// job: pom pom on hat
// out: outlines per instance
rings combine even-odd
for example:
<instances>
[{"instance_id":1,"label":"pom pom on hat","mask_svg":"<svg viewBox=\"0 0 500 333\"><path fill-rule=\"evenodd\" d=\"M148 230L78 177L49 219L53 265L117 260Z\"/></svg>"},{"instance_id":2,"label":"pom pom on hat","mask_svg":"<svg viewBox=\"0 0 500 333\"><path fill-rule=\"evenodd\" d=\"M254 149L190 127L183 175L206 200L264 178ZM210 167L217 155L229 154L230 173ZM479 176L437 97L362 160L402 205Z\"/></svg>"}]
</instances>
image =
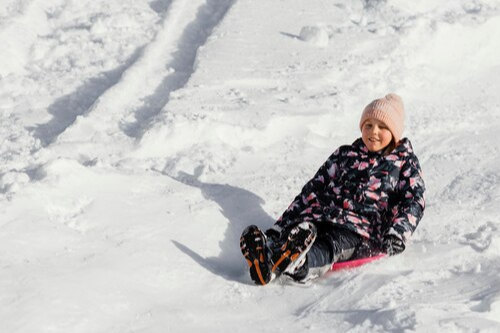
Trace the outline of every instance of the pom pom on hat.
<instances>
[{"instance_id":1,"label":"pom pom on hat","mask_svg":"<svg viewBox=\"0 0 500 333\"><path fill-rule=\"evenodd\" d=\"M361 130L365 121L371 118L379 120L386 124L393 136L396 143L401 139L404 128L404 120L405 116L404 109L404 105L401 97L393 93L391 93L380 99L376 99L366 106L362 114L359 125Z\"/></svg>"}]
</instances>

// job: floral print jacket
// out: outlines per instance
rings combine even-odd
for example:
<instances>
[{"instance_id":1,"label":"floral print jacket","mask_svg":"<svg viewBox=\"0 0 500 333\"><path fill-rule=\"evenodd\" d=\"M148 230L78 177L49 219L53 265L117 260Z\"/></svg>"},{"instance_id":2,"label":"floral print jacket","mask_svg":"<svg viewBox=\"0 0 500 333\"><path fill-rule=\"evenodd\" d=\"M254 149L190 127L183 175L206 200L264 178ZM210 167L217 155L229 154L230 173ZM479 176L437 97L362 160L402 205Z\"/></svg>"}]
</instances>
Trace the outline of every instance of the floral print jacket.
<instances>
[{"instance_id":1,"label":"floral print jacket","mask_svg":"<svg viewBox=\"0 0 500 333\"><path fill-rule=\"evenodd\" d=\"M301 192L275 224L283 229L300 221L326 222L345 227L370 240L378 242L387 234L393 234L405 242L412 235L423 215L425 204L424 194L425 187L419 162L408 139L402 139L393 151L387 154L369 152L360 137L351 145L340 146L321 167L312 179L306 183Z\"/></svg>"}]
</instances>

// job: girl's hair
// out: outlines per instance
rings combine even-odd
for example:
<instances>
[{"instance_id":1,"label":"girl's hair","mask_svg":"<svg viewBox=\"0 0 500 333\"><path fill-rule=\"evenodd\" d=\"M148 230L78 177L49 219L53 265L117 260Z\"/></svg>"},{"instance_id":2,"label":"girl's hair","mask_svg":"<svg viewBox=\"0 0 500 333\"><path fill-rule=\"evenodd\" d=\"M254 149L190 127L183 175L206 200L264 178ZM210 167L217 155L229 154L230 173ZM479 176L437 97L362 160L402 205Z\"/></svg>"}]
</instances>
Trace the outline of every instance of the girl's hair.
<instances>
[{"instance_id":1,"label":"girl's hair","mask_svg":"<svg viewBox=\"0 0 500 333\"><path fill-rule=\"evenodd\" d=\"M383 152L383 156L387 156L388 155L395 149L398 144L395 140L394 135L391 141L388 145L384 150Z\"/></svg>"}]
</instances>

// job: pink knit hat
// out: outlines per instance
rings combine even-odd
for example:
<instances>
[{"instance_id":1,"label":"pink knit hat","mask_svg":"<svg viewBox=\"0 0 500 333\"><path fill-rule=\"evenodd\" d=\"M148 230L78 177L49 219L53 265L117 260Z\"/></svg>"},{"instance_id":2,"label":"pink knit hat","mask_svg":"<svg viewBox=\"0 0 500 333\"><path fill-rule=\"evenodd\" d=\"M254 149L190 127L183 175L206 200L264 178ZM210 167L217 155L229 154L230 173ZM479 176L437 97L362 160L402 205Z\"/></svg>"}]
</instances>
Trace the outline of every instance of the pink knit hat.
<instances>
[{"instance_id":1,"label":"pink knit hat","mask_svg":"<svg viewBox=\"0 0 500 333\"><path fill-rule=\"evenodd\" d=\"M365 107L364 111L363 111L359 125L361 130L365 121L371 118L379 120L386 124L393 136L396 143L401 139L404 128L404 117L405 119L404 106L401 97L393 93L390 93L384 97L373 101Z\"/></svg>"}]
</instances>

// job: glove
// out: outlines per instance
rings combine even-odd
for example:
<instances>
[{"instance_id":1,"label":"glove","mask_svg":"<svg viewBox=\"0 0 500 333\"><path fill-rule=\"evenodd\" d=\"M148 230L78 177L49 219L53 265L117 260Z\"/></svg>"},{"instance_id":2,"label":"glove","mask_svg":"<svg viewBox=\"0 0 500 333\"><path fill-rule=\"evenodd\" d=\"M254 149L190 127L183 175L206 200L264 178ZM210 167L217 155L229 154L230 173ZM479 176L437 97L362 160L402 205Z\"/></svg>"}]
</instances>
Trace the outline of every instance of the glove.
<instances>
[{"instance_id":1,"label":"glove","mask_svg":"<svg viewBox=\"0 0 500 333\"><path fill-rule=\"evenodd\" d=\"M382 248L384 252L391 256L396 255L404 251L405 249L405 245L403 241L396 236L394 235L386 235L383 239L382 244Z\"/></svg>"}]
</instances>

